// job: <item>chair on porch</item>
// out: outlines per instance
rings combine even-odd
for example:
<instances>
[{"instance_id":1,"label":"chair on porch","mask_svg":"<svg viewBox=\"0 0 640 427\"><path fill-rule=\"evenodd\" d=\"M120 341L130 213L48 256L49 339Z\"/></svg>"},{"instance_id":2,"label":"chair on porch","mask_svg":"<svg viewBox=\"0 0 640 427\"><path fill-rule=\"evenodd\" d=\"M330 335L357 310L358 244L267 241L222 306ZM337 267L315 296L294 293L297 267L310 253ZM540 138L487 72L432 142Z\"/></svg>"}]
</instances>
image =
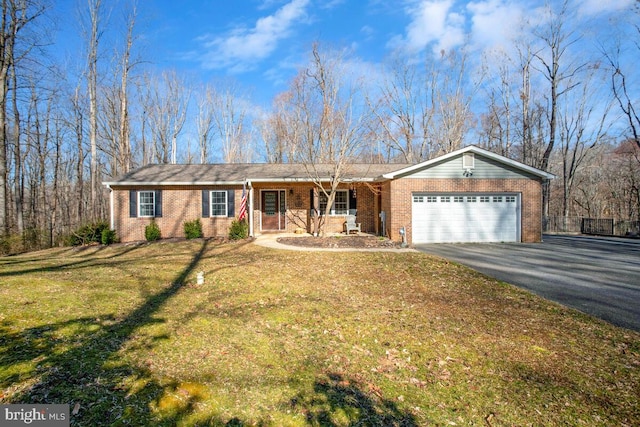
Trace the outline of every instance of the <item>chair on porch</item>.
<instances>
[{"instance_id":1,"label":"chair on porch","mask_svg":"<svg viewBox=\"0 0 640 427\"><path fill-rule=\"evenodd\" d=\"M348 215L346 216L345 227L345 231L347 235L352 231L361 232L361 223L356 223L356 216L352 215Z\"/></svg>"}]
</instances>

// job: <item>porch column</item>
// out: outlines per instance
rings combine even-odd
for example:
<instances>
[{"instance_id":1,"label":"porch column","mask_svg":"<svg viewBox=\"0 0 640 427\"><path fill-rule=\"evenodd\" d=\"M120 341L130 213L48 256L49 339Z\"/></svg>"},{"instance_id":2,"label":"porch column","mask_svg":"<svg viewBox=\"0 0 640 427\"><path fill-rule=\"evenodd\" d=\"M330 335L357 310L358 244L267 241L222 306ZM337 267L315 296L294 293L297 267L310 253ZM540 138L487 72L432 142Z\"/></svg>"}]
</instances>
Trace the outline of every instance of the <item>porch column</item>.
<instances>
[{"instance_id":1,"label":"porch column","mask_svg":"<svg viewBox=\"0 0 640 427\"><path fill-rule=\"evenodd\" d=\"M254 238L254 190L252 186L251 181L247 181L247 185L249 190L248 199L248 205L249 231L249 236Z\"/></svg>"}]
</instances>

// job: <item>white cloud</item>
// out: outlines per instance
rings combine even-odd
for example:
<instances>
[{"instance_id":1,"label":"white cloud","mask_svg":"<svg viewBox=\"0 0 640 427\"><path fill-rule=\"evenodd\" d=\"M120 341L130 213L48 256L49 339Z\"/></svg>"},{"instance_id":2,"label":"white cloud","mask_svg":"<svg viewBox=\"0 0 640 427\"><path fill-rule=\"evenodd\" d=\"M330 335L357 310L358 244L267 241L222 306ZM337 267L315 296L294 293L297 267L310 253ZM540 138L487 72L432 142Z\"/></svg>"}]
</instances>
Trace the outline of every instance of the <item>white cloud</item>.
<instances>
[{"instance_id":1,"label":"white cloud","mask_svg":"<svg viewBox=\"0 0 640 427\"><path fill-rule=\"evenodd\" d=\"M512 2L508 2L501 0L486 0L488 1L472 2L467 5L467 9L471 16L471 35L470 39L475 48L503 48L510 43L523 28L524 11L521 5Z\"/></svg>"},{"instance_id":2,"label":"white cloud","mask_svg":"<svg viewBox=\"0 0 640 427\"><path fill-rule=\"evenodd\" d=\"M626 9L630 9L635 2L635 0L581 0L576 2L576 8L581 15L597 15L603 13L617 12Z\"/></svg>"},{"instance_id":3,"label":"white cloud","mask_svg":"<svg viewBox=\"0 0 640 427\"><path fill-rule=\"evenodd\" d=\"M238 27L222 36L212 36L208 35L200 38L207 51L201 59L205 68L215 69L222 68L229 68L233 71L239 72L253 68L256 62L269 57L275 50L281 41L291 35L293 26L306 18L306 10L310 0L292 0L270 15L258 19L252 28Z\"/></svg>"},{"instance_id":4,"label":"white cloud","mask_svg":"<svg viewBox=\"0 0 640 427\"><path fill-rule=\"evenodd\" d=\"M448 50L464 42L464 16L451 10L454 4L454 0L423 0L412 4L406 9L411 21L405 29L405 36L395 36L388 45L393 48L398 48L412 52L417 52L432 44L434 53L443 50Z\"/></svg>"}]
</instances>

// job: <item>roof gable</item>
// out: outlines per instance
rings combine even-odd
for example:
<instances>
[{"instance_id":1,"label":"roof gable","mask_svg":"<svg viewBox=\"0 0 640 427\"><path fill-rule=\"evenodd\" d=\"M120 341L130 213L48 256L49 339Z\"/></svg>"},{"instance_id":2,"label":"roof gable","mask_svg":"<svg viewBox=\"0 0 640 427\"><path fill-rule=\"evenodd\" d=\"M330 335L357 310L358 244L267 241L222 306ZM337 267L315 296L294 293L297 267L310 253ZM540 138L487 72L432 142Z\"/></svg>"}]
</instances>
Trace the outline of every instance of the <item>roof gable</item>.
<instances>
[{"instance_id":1,"label":"roof gable","mask_svg":"<svg viewBox=\"0 0 640 427\"><path fill-rule=\"evenodd\" d=\"M463 177L462 156L466 153L473 153L476 157L476 166L484 166L475 168L473 177L478 178L505 178L518 175L534 176L544 180L553 179L554 175L541 170L475 146L468 146L433 159L429 160L382 175L387 179L394 179L408 177L423 177L456 178ZM501 174L495 174L496 169L501 169ZM447 166L456 171L446 170ZM489 171L493 170L493 174Z\"/></svg>"}]
</instances>

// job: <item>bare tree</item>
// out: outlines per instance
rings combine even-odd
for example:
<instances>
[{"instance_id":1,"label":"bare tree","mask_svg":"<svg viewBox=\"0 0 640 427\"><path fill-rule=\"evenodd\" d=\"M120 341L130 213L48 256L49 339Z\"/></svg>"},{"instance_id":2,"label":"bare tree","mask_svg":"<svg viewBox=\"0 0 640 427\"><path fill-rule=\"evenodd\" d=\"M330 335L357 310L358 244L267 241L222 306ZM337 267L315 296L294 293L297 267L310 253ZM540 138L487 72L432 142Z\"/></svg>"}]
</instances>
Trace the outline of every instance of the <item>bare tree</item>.
<instances>
[{"instance_id":1,"label":"bare tree","mask_svg":"<svg viewBox=\"0 0 640 427\"><path fill-rule=\"evenodd\" d=\"M608 131L610 127L609 114L611 107L611 102L606 102L599 80L600 67L592 67L587 74L576 76L582 81L581 90L565 101L558 115L560 151L562 166L561 172L562 190L562 215L567 218L571 212L570 206L573 196L576 180L585 161L588 157L591 150L608 138Z\"/></svg>"},{"instance_id":2,"label":"bare tree","mask_svg":"<svg viewBox=\"0 0 640 427\"><path fill-rule=\"evenodd\" d=\"M502 53L495 62L494 58L484 58L489 63L498 62L496 82L490 82L485 89L488 100L488 111L480 116L480 138L487 149L507 157L511 156L513 142L513 128L515 120L514 106L515 102L514 97L514 92L517 88L511 73L512 69L510 61L506 54Z\"/></svg>"},{"instance_id":3,"label":"bare tree","mask_svg":"<svg viewBox=\"0 0 640 427\"><path fill-rule=\"evenodd\" d=\"M38 0L2 0L0 12L0 131L0 234L9 232L8 211L9 205L7 196L8 192L7 178L8 174L8 130L9 124L7 112L9 99L8 94L11 79L10 70L16 66L24 52L18 52L18 45L22 33L45 12L45 6Z\"/></svg>"},{"instance_id":4,"label":"bare tree","mask_svg":"<svg viewBox=\"0 0 640 427\"><path fill-rule=\"evenodd\" d=\"M75 167L76 182L75 197L77 203L76 210L77 220L80 221L84 218L84 162L85 158L84 149L84 139L85 133L84 128L86 109L83 104L79 86L77 86L69 100L70 110L68 121L73 130L77 155Z\"/></svg>"},{"instance_id":5,"label":"bare tree","mask_svg":"<svg viewBox=\"0 0 640 427\"><path fill-rule=\"evenodd\" d=\"M368 102L375 119L375 132L378 140L382 141L392 152L398 153L402 162L417 162L453 151L461 146L473 120L471 102L479 84L478 80L470 79L466 67L467 56L465 51L441 52L440 57L426 62L424 73L421 73L416 64L403 57L395 57L384 73L386 77L381 86L378 100L369 98Z\"/></svg>"},{"instance_id":6,"label":"bare tree","mask_svg":"<svg viewBox=\"0 0 640 427\"><path fill-rule=\"evenodd\" d=\"M547 94L548 106L548 119L549 127L548 140L540 163L537 167L548 172L550 158L555 146L558 133L558 115L560 99L571 90L580 84L579 80L572 78L581 72L589 63L582 58L578 59L571 59L570 48L580 40L580 36L576 35L574 31L566 29L565 25L573 20L566 0L557 12L549 6L547 10L546 22L540 27L534 29L534 37L541 43L541 47L533 52L533 57L537 60L535 67L547 81L549 85L549 90ZM543 208L545 216L549 214L549 186L548 182L544 184L543 195Z\"/></svg>"},{"instance_id":7,"label":"bare tree","mask_svg":"<svg viewBox=\"0 0 640 427\"><path fill-rule=\"evenodd\" d=\"M98 155L97 151L98 125L98 100L97 96L98 86L98 53L99 44L102 33L101 23L102 13L102 0L88 0L89 27L90 26L87 42L88 46L87 55L87 85L89 96L89 131L90 153L90 174L91 216L95 220L98 200Z\"/></svg>"},{"instance_id":8,"label":"bare tree","mask_svg":"<svg viewBox=\"0 0 640 427\"><path fill-rule=\"evenodd\" d=\"M197 107L196 126L200 155L200 163L205 165L209 160L209 155L212 142L212 135L214 123L213 91L211 87L207 85L204 89L198 91L196 96L197 100Z\"/></svg>"},{"instance_id":9,"label":"bare tree","mask_svg":"<svg viewBox=\"0 0 640 427\"><path fill-rule=\"evenodd\" d=\"M15 216L17 232L22 235L25 229L24 214L24 184L23 163L21 121L21 115L18 103L18 82L15 64L11 66L11 84L12 96L13 118L13 127L14 177L14 188Z\"/></svg>"},{"instance_id":10,"label":"bare tree","mask_svg":"<svg viewBox=\"0 0 640 427\"><path fill-rule=\"evenodd\" d=\"M140 107L138 120L139 124L139 135L140 141L139 150L141 157L139 160L139 164L143 166L152 162L155 157L155 145L147 140L153 136L148 135L151 122L150 115L150 107L152 103L152 92L150 88L151 84L151 78L148 73L144 73L141 80L137 85L137 102Z\"/></svg>"},{"instance_id":11,"label":"bare tree","mask_svg":"<svg viewBox=\"0 0 640 427\"><path fill-rule=\"evenodd\" d=\"M435 111L435 119L430 133L435 136L433 155L439 155L451 152L460 148L464 142L468 130L473 127L472 123L474 119L471 108L473 98L482 80L481 75L474 79L467 74L467 53L463 50L461 51L441 52L440 61L436 63L430 74L434 75L432 80L435 84L431 83L431 96Z\"/></svg>"},{"instance_id":12,"label":"bare tree","mask_svg":"<svg viewBox=\"0 0 640 427\"><path fill-rule=\"evenodd\" d=\"M288 118L292 121L287 124L291 130L290 135L295 135L296 139L292 143L298 145L294 160L305 165L308 174L315 184L315 192L313 212L313 232L317 235L322 234L322 222L320 218L320 193L326 198L325 211L321 213L327 217L335 200L336 192L350 164L357 156L369 127L367 112L361 92L361 81L356 77L349 75L343 60L343 52L321 50L318 44L313 44L310 64L304 69L300 71L291 84L289 102L291 114Z\"/></svg>"},{"instance_id":13,"label":"bare tree","mask_svg":"<svg viewBox=\"0 0 640 427\"><path fill-rule=\"evenodd\" d=\"M127 28L126 39L121 61L121 73L119 97L120 99L120 116L119 139L118 160L119 168L122 173L126 173L130 170L132 163L130 132L129 103L129 99L128 84L132 67L137 64L131 61L131 54L134 37L134 29L136 21L137 9L137 5L135 1L127 17Z\"/></svg>"},{"instance_id":14,"label":"bare tree","mask_svg":"<svg viewBox=\"0 0 640 427\"><path fill-rule=\"evenodd\" d=\"M212 104L214 125L213 129L221 146L221 150L224 163L232 163L245 162L251 160L251 148L249 142L249 136L247 111L249 104L245 97L240 94L235 84L227 81L223 88L212 91Z\"/></svg>"},{"instance_id":15,"label":"bare tree","mask_svg":"<svg viewBox=\"0 0 640 427\"><path fill-rule=\"evenodd\" d=\"M261 119L258 123L261 135L266 151L267 161L271 163L283 163L295 161L299 147L297 141L299 141L300 129L302 124L299 120L295 120L294 110L289 107L293 98L293 93L290 91L277 95L273 102L272 113Z\"/></svg>"},{"instance_id":16,"label":"bare tree","mask_svg":"<svg viewBox=\"0 0 640 427\"><path fill-rule=\"evenodd\" d=\"M148 116L148 123L154 146L153 150L157 162L162 163L170 163L175 164L177 160L177 139L185 123L190 94L190 90L185 81L180 78L175 71L163 72L160 78L151 78L147 80L148 102L145 110Z\"/></svg>"},{"instance_id":17,"label":"bare tree","mask_svg":"<svg viewBox=\"0 0 640 427\"><path fill-rule=\"evenodd\" d=\"M108 146L102 147L111 164L109 173L113 176L123 173L127 173L131 168L133 164L130 133L131 123L129 108L130 101L129 84L132 70L139 62L132 59L132 50L135 37L134 31L136 23L137 11L137 6L135 2L126 12L125 18L126 33L121 52L115 54L116 58L115 62L120 64L113 69L113 77L110 85L102 88L103 95L99 103L100 110L98 115L100 135Z\"/></svg>"},{"instance_id":18,"label":"bare tree","mask_svg":"<svg viewBox=\"0 0 640 427\"><path fill-rule=\"evenodd\" d=\"M421 126L430 123L432 115L431 110L425 102L424 86L420 84L416 66L407 61L406 58L395 57L387 69L387 76L380 89L380 97L376 102L368 97L368 103L375 118L375 126L378 137L389 149L399 153L404 162L412 162L420 160L421 154L430 151L428 146L429 139L424 137L427 133L420 131Z\"/></svg>"},{"instance_id":19,"label":"bare tree","mask_svg":"<svg viewBox=\"0 0 640 427\"><path fill-rule=\"evenodd\" d=\"M632 140L640 148L640 113L637 107L637 100L633 96L637 96L632 89L637 81L637 73L632 73L635 69L635 64L632 63L626 70L621 62L621 58L624 47L622 41L618 40L616 44L608 50L606 47L602 49L603 53L611 68L611 89L619 107L628 126L627 132ZM634 23L631 35L624 38L631 42L631 46L625 48L640 54L640 25ZM634 17L640 17L640 9L637 9Z\"/></svg>"}]
</instances>

